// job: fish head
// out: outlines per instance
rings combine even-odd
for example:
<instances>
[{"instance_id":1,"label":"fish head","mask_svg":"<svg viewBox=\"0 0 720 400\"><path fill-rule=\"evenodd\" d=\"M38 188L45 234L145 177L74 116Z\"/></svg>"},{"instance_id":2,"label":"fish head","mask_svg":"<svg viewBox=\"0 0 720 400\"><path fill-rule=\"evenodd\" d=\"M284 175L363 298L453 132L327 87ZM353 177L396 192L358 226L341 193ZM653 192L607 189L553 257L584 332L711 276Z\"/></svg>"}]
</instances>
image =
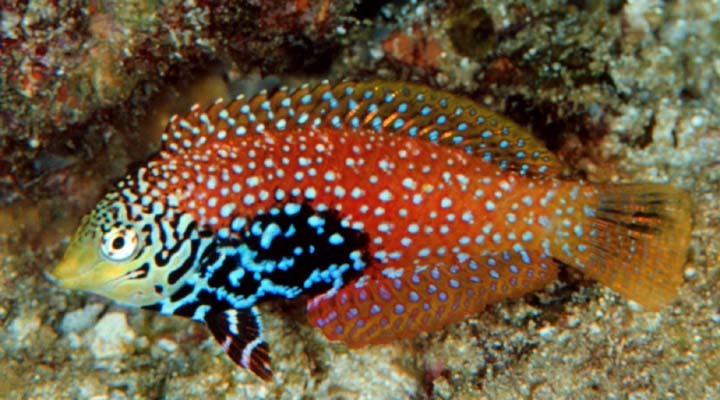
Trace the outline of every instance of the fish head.
<instances>
[{"instance_id":1,"label":"fish head","mask_svg":"<svg viewBox=\"0 0 720 400\"><path fill-rule=\"evenodd\" d=\"M152 221L151 215L134 204L130 204L118 193L110 193L103 198L89 214L85 215L73 236L63 257L50 274L50 278L58 282L63 288L81 290L98 294L123 303L138 306L144 306L156 303L162 299L161 291L156 286L164 281L166 273L161 273L155 265L155 254L162 249L162 244L150 239L159 235L153 231L159 229Z\"/></svg>"}]
</instances>

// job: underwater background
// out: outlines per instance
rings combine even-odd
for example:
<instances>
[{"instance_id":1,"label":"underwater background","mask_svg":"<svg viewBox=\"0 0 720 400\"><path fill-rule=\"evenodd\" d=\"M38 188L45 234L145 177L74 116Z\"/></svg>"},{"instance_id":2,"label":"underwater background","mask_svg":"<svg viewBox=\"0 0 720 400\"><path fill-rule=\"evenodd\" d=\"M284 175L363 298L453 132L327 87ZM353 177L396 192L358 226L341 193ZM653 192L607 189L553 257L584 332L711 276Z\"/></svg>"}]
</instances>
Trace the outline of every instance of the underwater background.
<instances>
[{"instance_id":1,"label":"underwater background","mask_svg":"<svg viewBox=\"0 0 720 400\"><path fill-rule=\"evenodd\" d=\"M399 399L720 398L720 206L718 199L720 175L720 1L485 1L479 0L415 1L304 0L240 1L104 1L74 2L37 0L0 4L0 361L0 398L151 399L338 398ZM342 343L331 343L307 324L297 309L281 303L263 306L264 326L273 356L275 383L266 384L228 361L203 327L190 321L127 308L97 296L62 291L43 275L58 261L81 217L131 164L142 161L157 150L167 118L189 107L281 85L370 78L419 82L467 96L530 129L567 164L570 175L600 182L666 182L690 191L694 204L694 227L683 286L676 301L658 313L650 313L568 269L546 290L493 306L462 323L393 344L350 350Z\"/></svg>"}]
</instances>

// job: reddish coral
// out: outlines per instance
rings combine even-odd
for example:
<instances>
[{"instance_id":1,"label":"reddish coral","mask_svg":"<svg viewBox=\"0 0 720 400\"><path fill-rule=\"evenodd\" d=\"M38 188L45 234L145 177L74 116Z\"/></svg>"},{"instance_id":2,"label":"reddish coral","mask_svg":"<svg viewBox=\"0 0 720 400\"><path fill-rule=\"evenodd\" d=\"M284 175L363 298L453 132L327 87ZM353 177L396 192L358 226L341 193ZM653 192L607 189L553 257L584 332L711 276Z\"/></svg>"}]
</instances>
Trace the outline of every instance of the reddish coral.
<instances>
[{"instance_id":1,"label":"reddish coral","mask_svg":"<svg viewBox=\"0 0 720 400\"><path fill-rule=\"evenodd\" d=\"M390 58L401 63L421 68L427 71L434 71L438 69L443 52L441 43L436 39L429 35L423 34L421 30L415 27L410 34L400 31L391 34L382 44L383 49Z\"/></svg>"}]
</instances>

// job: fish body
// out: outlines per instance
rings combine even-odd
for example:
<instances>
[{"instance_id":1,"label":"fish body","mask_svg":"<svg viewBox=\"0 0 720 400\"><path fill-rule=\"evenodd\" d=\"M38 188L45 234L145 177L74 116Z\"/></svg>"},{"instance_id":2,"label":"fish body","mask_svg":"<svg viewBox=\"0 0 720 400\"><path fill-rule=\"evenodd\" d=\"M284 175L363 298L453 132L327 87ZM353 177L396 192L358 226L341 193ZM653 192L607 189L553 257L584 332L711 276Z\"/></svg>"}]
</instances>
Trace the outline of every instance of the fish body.
<instances>
[{"instance_id":1,"label":"fish body","mask_svg":"<svg viewBox=\"0 0 720 400\"><path fill-rule=\"evenodd\" d=\"M181 315L206 324L233 361L267 380L271 377L269 348L263 337L256 304L275 299L306 301L309 321L329 337L354 347L384 342L440 327L481 311L483 306L540 289L556 278L558 261L577 268L598 281L654 310L672 300L680 284L690 227L687 193L661 184L610 185L560 179L558 160L527 132L467 99L418 85L382 82L347 82L332 86L328 84L237 99L226 106L221 101L205 110L195 107L187 115L173 117L165 133L161 151L118 183L83 221L54 275L67 287L92 291L114 299L171 315Z\"/></svg>"}]
</instances>

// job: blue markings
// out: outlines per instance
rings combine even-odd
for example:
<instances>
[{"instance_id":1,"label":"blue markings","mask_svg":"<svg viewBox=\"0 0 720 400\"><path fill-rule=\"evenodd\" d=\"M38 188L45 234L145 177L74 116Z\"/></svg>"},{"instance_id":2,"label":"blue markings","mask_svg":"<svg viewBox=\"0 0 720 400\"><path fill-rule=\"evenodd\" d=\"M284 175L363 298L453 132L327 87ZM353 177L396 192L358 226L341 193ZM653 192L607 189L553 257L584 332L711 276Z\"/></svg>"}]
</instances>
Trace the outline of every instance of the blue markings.
<instances>
[{"instance_id":1,"label":"blue markings","mask_svg":"<svg viewBox=\"0 0 720 400\"><path fill-rule=\"evenodd\" d=\"M405 121L401 118L397 118L393 123L393 128L395 129L399 129L404 125Z\"/></svg>"},{"instance_id":2,"label":"blue markings","mask_svg":"<svg viewBox=\"0 0 720 400\"><path fill-rule=\"evenodd\" d=\"M298 118L297 120L298 124L302 125L303 124L308 121L309 117L309 116L307 112L303 112Z\"/></svg>"},{"instance_id":3,"label":"blue markings","mask_svg":"<svg viewBox=\"0 0 720 400\"><path fill-rule=\"evenodd\" d=\"M316 215L313 215L309 217L307 221L309 226L313 227L314 228L319 228L325 225L325 219Z\"/></svg>"},{"instance_id":4,"label":"blue markings","mask_svg":"<svg viewBox=\"0 0 720 400\"><path fill-rule=\"evenodd\" d=\"M452 138L454 144L458 144L462 142L464 138L463 136L454 136L453 139Z\"/></svg>"},{"instance_id":5,"label":"blue markings","mask_svg":"<svg viewBox=\"0 0 720 400\"><path fill-rule=\"evenodd\" d=\"M397 109L399 113L404 113L407 111L408 107L407 103L403 102L404 103L399 104Z\"/></svg>"},{"instance_id":6,"label":"blue markings","mask_svg":"<svg viewBox=\"0 0 720 400\"><path fill-rule=\"evenodd\" d=\"M462 122L458 124L457 129L460 132L466 131L468 128L468 124L464 122Z\"/></svg>"},{"instance_id":7,"label":"blue markings","mask_svg":"<svg viewBox=\"0 0 720 400\"><path fill-rule=\"evenodd\" d=\"M390 103L393 102L395 98L395 94L393 93L386 93L385 98L384 96L384 100L386 103Z\"/></svg>"},{"instance_id":8,"label":"blue markings","mask_svg":"<svg viewBox=\"0 0 720 400\"><path fill-rule=\"evenodd\" d=\"M308 94L303 95L300 100L301 104L306 105L308 105L312 100L312 96L309 92Z\"/></svg>"},{"instance_id":9,"label":"blue markings","mask_svg":"<svg viewBox=\"0 0 720 400\"><path fill-rule=\"evenodd\" d=\"M463 112L463 108L461 107L457 107L455 110L455 114L456 116L460 116Z\"/></svg>"},{"instance_id":10,"label":"blue markings","mask_svg":"<svg viewBox=\"0 0 720 400\"><path fill-rule=\"evenodd\" d=\"M422 93L418 93L416 97L417 101L422 102L425 100L425 95Z\"/></svg>"},{"instance_id":11,"label":"blue markings","mask_svg":"<svg viewBox=\"0 0 720 400\"><path fill-rule=\"evenodd\" d=\"M438 130L434 130L430 132L428 136L431 141L437 141L439 137L440 132Z\"/></svg>"},{"instance_id":12,"label":"blue markings","mask_svg":"<svg viewBox=\"0 0 720 400\"><path fill-rule=\"evenodd\" d=\"M525 143L525 140L523 139L518 139L517 143L517 147L520 148L524 147Z\"/></svg>"},{"instance_id":13,"label":"blue markings","mask_svg":"<svg viewBox=\"0 0 720 400\"><path fill-rule=\"evenodd\" d=\"M246 104L242 106L241 105L240 112L244 114L248 114L250 112L250 108L249 105Z\"/></svg>"},{"instance_id":14,"label":"blue markings","mask_svg":"<svg viewBox=\"0 0 720 400\"><path fill-rule=\"evenodd\" d=\"M339 129L340 127L341 129L341 120L339 116L336 115L331 118L331 122L332 126Z\"/></svg>"},{"instance_id":15,"label":"blue markings","mask_svg":"<svg viewBox=\"0 0 720 400\"><path fill-rule=\"evenodd\" d=\"M517 157L515 158L521 159L525 158L525 153L522 151L518 151L515 156Z\"/></svg>"},{"instance_id":16,"label":"blue markings","mask_svg":"<svg viewBox=\"0 0 720 400\"><path fill-rule=\"evenodd\" d=\"M440 99L439 103L442 108L446 108L448 106L448 102L447 98L444 98L444 97Z\"/></svg>"},{"instance_id":17,"label":"blue markings","mask_svg":"<svg viewBox=\"0 0 720 400\"><path fill-rule=\"evenodd\" d=\"M364 99L368 100L368 99L372 98L372 97L374 93L372 90L366 90L363 94Z\"/></svg>"},{"instance_id":18,"label":"blue markings","mask_svg":"<svg viewBox=\"0 0 720 400\"><path fill-rule=\"evenodd\" d=\"M481 133L481 137L485 139L490 139L488 138L492 137L493 132L490 130L486 130Z\"/></svg>"},{"instance_id":19,"label":"blue markings","mask_svg":"<svg viewBox=\"0 0 720 400\"><path fill-rule=\"evenodd\" d=\"M486 151L488 152L483 153L482 157L483 161L487 162L491 162L492 160L492 152Z\"/></svg>"},{"instance_id":20,"label":"blue markings","mask_svg":"<svg viewBox=\"0 0 720 400\"><path fill-rule=\"evenodd\" d=\"M270 102L267 100L266 100L261 103L260 107L262 110L269 111L270 109Z\"/></svg>"},{"instance_id":21,"label":"blue markings","mask_svg":"<svg viewBox=\"0 0 720 400\"><path fill-rule=\"evenodd\" d=\"M499 142L499 146L501 149L505 149L509 147L509 141L507 140L502 140Z\"/></svg>"},{"instance_id":22,"label":"blue markings","mask_svg":"<svg viewBox=\"0 0 720 400\"><path fill-rule=\"evenodd\" d=\"M441 115L436 118L436 122L438 125L442 125L443 124L447 121L447 117L445 115Z\"/></svg>"},{"instance_id":23,"label":"blue markings","mask_svg":"<svg viewBox=\"0 0 720 400\"><path fill-rule=\"evenodd\" d=\"M348 96L352 95L354 91L354 87L350 86L347 86L344 91L346 96Z\"/></svg>"},{"instance_id":24,"label":"blue markings","mask_svg":"<svg viewBox=\"0 0 720 400\"><path fill-rule=\"evenodd\" d=\"M506 136L510 134L510 132L508 128L507 127L503 127L501 131L503 136Z\"/></svg>"},{"instance_id":25,"label":"blue markings","mask_svg":"<svg viewBox=\"0 0 720 400\"><path fill-rule=\"evenodd\" d=\"M532 153L532 158L534 159L538 159L540 156L540 152L538 151L536 151Z\"/></svg>"},{"instance_id":26,"label":"blue markings","mask_svg":"<svg viewBox=\"0 0 720 400\"><path fill-rule=\"evenodd\" d=\"M348 102L348 110L355 110L358 106L357 102L353 99L349 99Z\"/></svg>"},{"instance_id":27,"label":"blue markings","mask_svg":"<svg viewBox=\"0 0 720 400\"><path fill-rule=\"evenodd\" d=\"M285 97L280 103L281 106L286 108L290 107L291 103L291 98L287 97Z\"/></svg>"},{"instance_id":28,"label":"blue markings","mask_svg":"<svg viewBox=\"0 0 720 400\"><path fill-rule=\"evenodd\" d=\"M382 119L378 116L377 116L373 118L371 122L371 126L377 131L381 131L380 130L382 127Z\"/></svg>"},{"instance_id":29,"label":"blue markings","mask_svg":"<svg viewBox=\"0 0 720 400\"><path fill-rule=\"evenodd\" d=\"M422 116L426 116L430 114L432 112L432 108L430 106L426 105L421 108L420 113Z\"/></svg>"},{"instance_id":30,"label":"blue markings","mask_svg":"<svg viewBox=\"0 0 720 400\"><path fill-rule=\"evenodd\" d=\"M325 92L324 92L321 98L325 101L329 101L334 98L332 92L328 91L327 91Z\"/></svg>"},{"instance_id":31,"label":"blue markings","mask_svg":"<svg viewBox=\"0 0 720 400\"><path fill-rule=\"evenodd\" d=\"M372 113L376 111L377 111L378 107L377 104L373 103L369 104L367 109L368 113Z\"/></svg>"},{"instance_id":32,"label":"blue markings","mask_svg":"<svg viewBox=\"0 0 720 400\"><path fill-rule=\"evenodd\" d=\"M416 126L412 126L408 131L409 136L413 137L417 135L418 131L418 127Z\"/></svg>"},{"instance_id":33,"label":"blue markings","mask_svg":"<svg viewBox=\"0 0 720 400\"><path fill-rule=\"evenodd\" d=\"M358 117L356 116L354 116L351 120L350 122L352 127L356 129L358 129L360 125L360 122Z\"/></svg>"},{"instance_id":34,"label":"blue markings","mask_svg":"<svg viewBox=\"0 0 720 400\"><path fill-rule=\"evenodd\" d=\"M300 204L294 203L288 203L284 205L284 212L289 216L295 215L299 212L301 208Z\"/></svg>"}]
</instances>

